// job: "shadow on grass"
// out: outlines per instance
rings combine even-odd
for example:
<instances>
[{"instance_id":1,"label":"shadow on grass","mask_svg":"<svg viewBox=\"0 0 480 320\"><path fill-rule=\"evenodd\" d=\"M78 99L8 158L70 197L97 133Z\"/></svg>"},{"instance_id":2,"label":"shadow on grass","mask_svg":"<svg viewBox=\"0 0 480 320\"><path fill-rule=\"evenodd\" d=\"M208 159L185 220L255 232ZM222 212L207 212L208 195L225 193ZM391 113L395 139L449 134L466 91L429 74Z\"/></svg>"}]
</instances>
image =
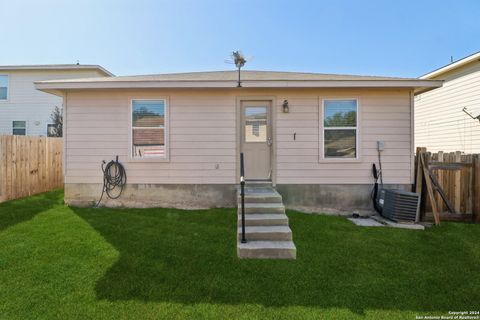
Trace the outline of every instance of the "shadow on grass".
<instances>
[{"instance_id":1,"label":"shadow on grass","mask_svg":"<svg viewBox=\"0 0 480 320\"><path fill-rule=\"evenodd\" d=\"M74 212L86 221L120 252L119 259L96 284L97 299L113 300L169 301L182 303L255 304L278 307L303 306L318 308L347 308L357 313L373 309L428 311L466 310L472 308L474 301L480 301L480 281L478 275L480 260L479 225L449 224L423 232L419 231L379 228L360 228L339 217L305 215L289 211L298 256L297 261L237 260L235 235L236 225L234 210L220 209L200 211L185 211L170 209L97 209L73 208Z\"/></svg>"},{"instance_id":2,"label":"shadow on grass","mask_svg":"<svg viewBox=\"0 0 480 320\"><path fill-rule=\"evenodd\" d=\"M45 211L56 205L63 203L63 192L60 190L44 193L32 196L0 203L0 231L14 225L31 219L41 212Z\"/></svg>"}]
</instances>

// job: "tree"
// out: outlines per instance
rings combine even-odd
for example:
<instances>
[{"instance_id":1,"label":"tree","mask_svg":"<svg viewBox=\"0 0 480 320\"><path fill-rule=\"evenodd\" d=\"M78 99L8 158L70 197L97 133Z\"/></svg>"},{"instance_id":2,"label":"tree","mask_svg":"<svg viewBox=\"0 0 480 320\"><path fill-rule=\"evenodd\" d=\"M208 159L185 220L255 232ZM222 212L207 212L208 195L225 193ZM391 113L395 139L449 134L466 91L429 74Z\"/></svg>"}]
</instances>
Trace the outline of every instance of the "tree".
<instances>
[{"instance_id":1,"label":"tree","mask_svg":"<svg viewBox=\"0 0 480 320\"><path fill-rule=\"evenodd\" d=\"M324 121L324 125L328 127L345 126L352 126L352 127L356 126L356 111L340 112L342 111L338 112L337 112L332 115L326 117Z\"/></svg>"},{"instance_id":2,"label":"tree","mask_svg":"<svg viewBox=\"0 0 480 320\"><path fill-rule=\"evenodd\" d=\"M51 133L50 136L55 137L62 137L63 135L63 108L60 108L56 105L50 117L53 123L53 128Z\"/></svg>"}]
</instances>

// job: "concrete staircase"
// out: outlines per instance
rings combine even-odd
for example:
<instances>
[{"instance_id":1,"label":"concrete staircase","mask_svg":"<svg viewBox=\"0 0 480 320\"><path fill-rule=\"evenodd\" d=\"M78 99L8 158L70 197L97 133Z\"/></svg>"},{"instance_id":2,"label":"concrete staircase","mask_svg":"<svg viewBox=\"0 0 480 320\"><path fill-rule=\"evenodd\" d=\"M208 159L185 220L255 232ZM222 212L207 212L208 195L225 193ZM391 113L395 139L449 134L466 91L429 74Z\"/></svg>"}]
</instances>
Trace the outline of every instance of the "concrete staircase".
<instances>
[{"instance_id":1,"label":"concrete staircase","mask_svg":"<svg viewBox=\"0 0 480 320\"><path fill-rule=\"evenodd\" d=\"M238 191L237 253L239 258L262 259L296 259L296 248L292 240L292 232L288 223L288 218L285 213L285 208L283 204L281 195L270 185L247 185L245 189L245 231L247 243L241 243L242 229L240 188Z\"/></svg>"}]
</instances>

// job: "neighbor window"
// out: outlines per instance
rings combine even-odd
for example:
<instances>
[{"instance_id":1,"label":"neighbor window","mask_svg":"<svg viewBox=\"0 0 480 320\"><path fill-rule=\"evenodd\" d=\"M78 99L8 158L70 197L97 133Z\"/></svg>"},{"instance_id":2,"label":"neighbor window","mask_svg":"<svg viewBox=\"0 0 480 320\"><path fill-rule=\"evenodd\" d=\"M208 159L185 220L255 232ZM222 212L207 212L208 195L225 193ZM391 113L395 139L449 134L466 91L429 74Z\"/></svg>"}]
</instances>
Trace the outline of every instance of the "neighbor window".
<instances>
[{"instance_id":1,"label":"neighbor window","mask_svg":"<svg viewBox=\"0 0 480 320\"><path fill-rule=\"evenodd\" d=\"M12 134L15 135L26 135L26 121L13 121L12 124Z\"/></svg>"},{"instance_id":2,"label":"neighbor window","mask_svg":"<svg viewBox=\"0 0 480 320\"><path fill-rule=\"evenodd\" d=\"M56 134L56 128L55 124L47 124L47 137L54 137L58 136Z\"/></svg>"},{"instance_id":3,"label":"neighbor window","mask_svg":"<svg viewBox=\"0 0 480 320\"><path fill-rule=\"evenodd\" d=\"M6 75L0 75L0 101L3 100L7 100L8 96L8 76Z\"/></svg>"},{"instance_id":4,"label":"neighbor window","mask_svg":"<svg viewBox=\"0 0 480 320\"><path fill-rule=\"evenodd\" d=\"M324 158L357 158L357 126L358 122L357 117L357 100L324 100L323 107L323 128Z\"/></svg>"},{"instance_id":5,"label":"neighbor window","mask_svg":"<svg viewBox=\"0 0 480 320\"><path fill-rule=\"evenodd\" d=\"M134 100L132 103L132 158L166 158L165 118L166 104L164 100Z\"/></svg>"}]
</instances>

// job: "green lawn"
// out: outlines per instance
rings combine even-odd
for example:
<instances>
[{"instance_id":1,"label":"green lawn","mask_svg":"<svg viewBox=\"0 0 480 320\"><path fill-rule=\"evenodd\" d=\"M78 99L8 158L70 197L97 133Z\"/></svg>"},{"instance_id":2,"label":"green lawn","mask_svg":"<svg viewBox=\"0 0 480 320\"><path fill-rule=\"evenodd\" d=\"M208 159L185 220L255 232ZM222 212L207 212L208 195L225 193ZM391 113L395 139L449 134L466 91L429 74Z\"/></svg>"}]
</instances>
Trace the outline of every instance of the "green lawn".
<instances>
[{"instance_id":1,"label":"green lawn","mask_svg":"<svg viewBox=\"0 0 480 320\"><path fill-rule=\"evenodd\" d=\"M235 241L236 219L233 209L220 209L200 211L186 211L170 209L84 209L66 207L62 203L62 193L58 191L0 204L0 319L168 319L172 318L209 319L217 318L266 319L415 319L415 315L438 315L450 311L478 310L480 298L480 225L446 223L426 231L356 227L344 218L288 212L298 255L297 261L237 260Z\"/></svg>"}]
</instances>

